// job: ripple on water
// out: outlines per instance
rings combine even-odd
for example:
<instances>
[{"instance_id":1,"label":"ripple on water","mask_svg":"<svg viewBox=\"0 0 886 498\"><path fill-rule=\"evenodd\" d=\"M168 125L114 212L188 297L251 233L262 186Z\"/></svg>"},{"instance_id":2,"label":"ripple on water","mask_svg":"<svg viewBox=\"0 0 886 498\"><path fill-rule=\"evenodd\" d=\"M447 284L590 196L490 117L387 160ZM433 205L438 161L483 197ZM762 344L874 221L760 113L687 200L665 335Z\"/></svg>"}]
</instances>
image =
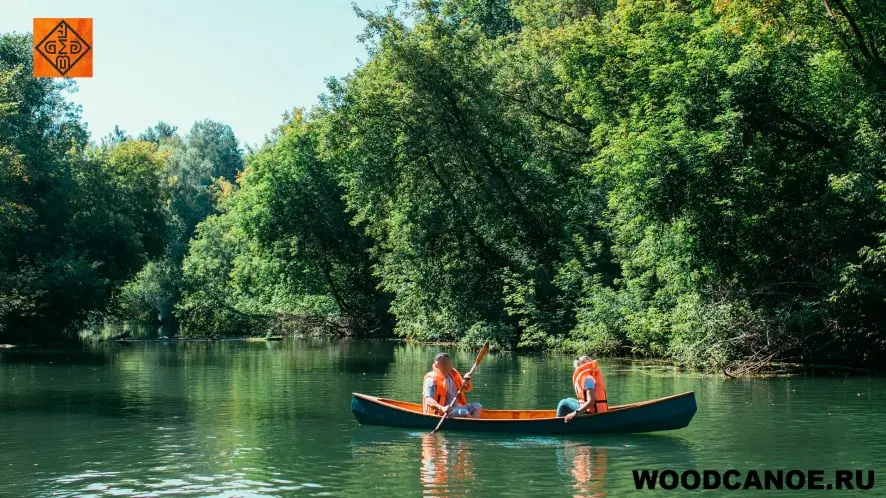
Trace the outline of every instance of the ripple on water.
<instances>
[{"instance_id":1,"label":"ripple on water","mask_svg":"<svg viewBox=\"0 0 886 498\"><path fill-rule=\"evenodd\" d=\"M265 349L265 345L227 344L174 345L163 349L147 344L107 347L114 355L100 370L106 382L85 393L92 377L66 370L65 376L51 375L59 366L0 363L0 490L10 496L99 497L219 496L236 497L332 495L355 496L622 496L632 490L631 468L728 468L764 465L770 468L816 468L828 464L845 468L871 468L886 460L886 384L881 380L808 380L744 382L656 373L655 368L610 367L607 382L617 402L632 402L690 390L695 391L700 409L689 427L666 437L544 437L443 434L426 444L426 431L357 426L346 404L353 390L412 400L435 349L377 343L292 342ZM553 407L569 390L569 358L495 355L482 365L485 383L470 397L490 407ZM459 364L470 364L474 356L459 357ZM108 406L85 410L98 400Z\"/></svg>"},{"instance_id":2,"label":"ripple on water","mask_svg":"<svg viewBox=\"0 0 886 498\"><path fill-rule=\"evenodd\" d=\"M78 474L56 478L54 481L61 484L70 484L89 479L112 478L118 475L120 472L100 472L88 471L81 474Z\"/></svg>"},{"instance_id":3,"label":"ripple on water","mask_svg":"<svg viewBox=\"0 0 886 498\"><path fill-rule=\"evenodd\" d=\"M114 496L132 496L136 494L135 489L129 488L120 488L110 487L104 491L104 494Z\"/></svg>"},{"instance_id":4,"label":"ripple on water","mask_svg":"<svg viewBox=\"0 0 886 498\"><path fill-rule=\"evenodd\" d=\"M158 488L183 487L187 485L189 482L182 479L165 479L160 482L152 484L147 484L146 487L153 489Z\"/></svg>"}]
</instances>

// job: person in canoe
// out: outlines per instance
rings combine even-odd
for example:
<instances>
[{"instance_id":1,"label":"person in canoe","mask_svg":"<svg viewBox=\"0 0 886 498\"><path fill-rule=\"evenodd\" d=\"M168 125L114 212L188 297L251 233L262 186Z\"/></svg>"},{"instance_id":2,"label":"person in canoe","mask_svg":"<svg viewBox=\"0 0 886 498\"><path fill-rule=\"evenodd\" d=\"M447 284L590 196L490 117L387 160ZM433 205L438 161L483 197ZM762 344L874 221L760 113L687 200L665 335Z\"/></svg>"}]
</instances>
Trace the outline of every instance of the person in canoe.
<instances>
[{"instance_id":1,"label":"person in canoe","mask_svg":"<svg viewBox=\"0 0 886 498\"><path fill-rule=\"evenodd\" d=\"M564 417L564 422L568 423L579 413L602 413L608 411L608 404L604 379L601 371L598 366L598 361L587 356L581 356L574 362L573 385L577 398L567 398L560 401L557 408L557 417Z\"/></svg>"},{"instance_id":2,"label":"person in canoe","mask_svg":"<svg viewBox=\"0 0 886 498\"><path fill-rule=\"evenodd\" d=\"M468 417L479 418L483 407L478 403L468 403L464 393L472 391L471 380L469 376L462 378L461 374L455 369L452 358L447 353L440 353L435 356L432 370L424 376L422 402L424 412L442 415L454 398L464 383L465 387L452 409L452 417Z\"/></svg>"}]
</instances>

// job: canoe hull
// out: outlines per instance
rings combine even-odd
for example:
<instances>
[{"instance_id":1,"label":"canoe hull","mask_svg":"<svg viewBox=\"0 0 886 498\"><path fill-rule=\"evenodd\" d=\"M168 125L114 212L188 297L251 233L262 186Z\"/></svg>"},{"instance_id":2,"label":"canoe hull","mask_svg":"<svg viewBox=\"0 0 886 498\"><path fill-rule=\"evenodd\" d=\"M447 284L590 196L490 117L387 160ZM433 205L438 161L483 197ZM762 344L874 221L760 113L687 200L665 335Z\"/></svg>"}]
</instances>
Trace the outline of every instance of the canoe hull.
<instances>
[{"instance_id":1,"label":"canoe hull","mask_svg":"<svg viewBox=\"0 0 886 498\"><path fill-rule=\"evenodd\" d=\"M636 404L614 407L607 413L577 417L567 424L560 418L553 416L534 416L526 419L518 418L514 410L514 419L504 418L483 419L447 418L441 429L448 431L466 431L496 433L535 434L610 434L645 433L681 429L689 424L697 410L694 392L682 394ZM379 425L433 430L439 421L439 416L425 414L408 407L405 403L354 393L352 397L351 410L361 425Z\"/></svg>"}]
</instances>

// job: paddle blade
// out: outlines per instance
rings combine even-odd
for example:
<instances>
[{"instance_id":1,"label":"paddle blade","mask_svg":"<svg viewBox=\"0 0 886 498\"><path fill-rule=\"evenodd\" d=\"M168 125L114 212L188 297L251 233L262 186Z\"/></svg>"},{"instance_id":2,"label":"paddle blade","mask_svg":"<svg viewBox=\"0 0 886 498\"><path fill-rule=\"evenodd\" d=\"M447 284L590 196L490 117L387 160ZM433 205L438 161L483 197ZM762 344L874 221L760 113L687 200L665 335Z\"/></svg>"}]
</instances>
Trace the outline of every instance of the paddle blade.
<instances>
[{"instance_id":1,"label":"paddle blade","mask_svg":"<svg viewBox=\"0 0 886 498\"><path fill-rule=\"evenodd\" d=\"M489 342L485 342L479 353L475 362L476 365L479 365L483 360L487 354L489 349Z\"/></svg>"}]
</instances>

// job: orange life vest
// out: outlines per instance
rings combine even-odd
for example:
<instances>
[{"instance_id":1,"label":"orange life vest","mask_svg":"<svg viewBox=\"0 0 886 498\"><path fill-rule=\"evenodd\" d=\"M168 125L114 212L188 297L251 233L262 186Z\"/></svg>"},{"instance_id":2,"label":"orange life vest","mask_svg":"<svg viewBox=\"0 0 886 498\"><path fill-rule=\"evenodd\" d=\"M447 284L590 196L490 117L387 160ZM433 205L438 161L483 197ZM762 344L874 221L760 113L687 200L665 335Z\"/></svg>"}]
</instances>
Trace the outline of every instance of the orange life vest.
<instances>
[{"instance_id":1,"label":"orange life vest","mask_svg":"<svg viewBox=\"0 0 886 498\"><path fill-rule=\"evenodd\" d=\"M427 373L424 378L426 383L429 378L433 378L435 383L435 400L441 405L445 406L445 402L447 394L447 382L444 374L439 369L435 368L432 371ZM454 367L450 375L451 375L457 390L461 389L463 383L463 379L461 375ZM423 412L428 413L440 414L440 410L433 408L428 405L423 392L422 397ZM466 397L463 392L457 397L456 406L463 406L467 405ZM424 382L423 384L423 390L424 392Z\"/></svg>"},{"instance_id":2,"label":"orange life vest","mask_svg":"<svg viewBox=\"0 0 886 498\"><path fill-rule=\"evenodd\" d=\"M583 403L587 401L585 398L585 381L588 376L592 377L595 383L594 394L594 398L595 402L590 411L594 413L603 413L608 411L608 404L606 394L605 384L602 373L598 367L598 360L593 360L576 369L573 375L573 383L577 399Z\"/></svg>"}]
</instances>

